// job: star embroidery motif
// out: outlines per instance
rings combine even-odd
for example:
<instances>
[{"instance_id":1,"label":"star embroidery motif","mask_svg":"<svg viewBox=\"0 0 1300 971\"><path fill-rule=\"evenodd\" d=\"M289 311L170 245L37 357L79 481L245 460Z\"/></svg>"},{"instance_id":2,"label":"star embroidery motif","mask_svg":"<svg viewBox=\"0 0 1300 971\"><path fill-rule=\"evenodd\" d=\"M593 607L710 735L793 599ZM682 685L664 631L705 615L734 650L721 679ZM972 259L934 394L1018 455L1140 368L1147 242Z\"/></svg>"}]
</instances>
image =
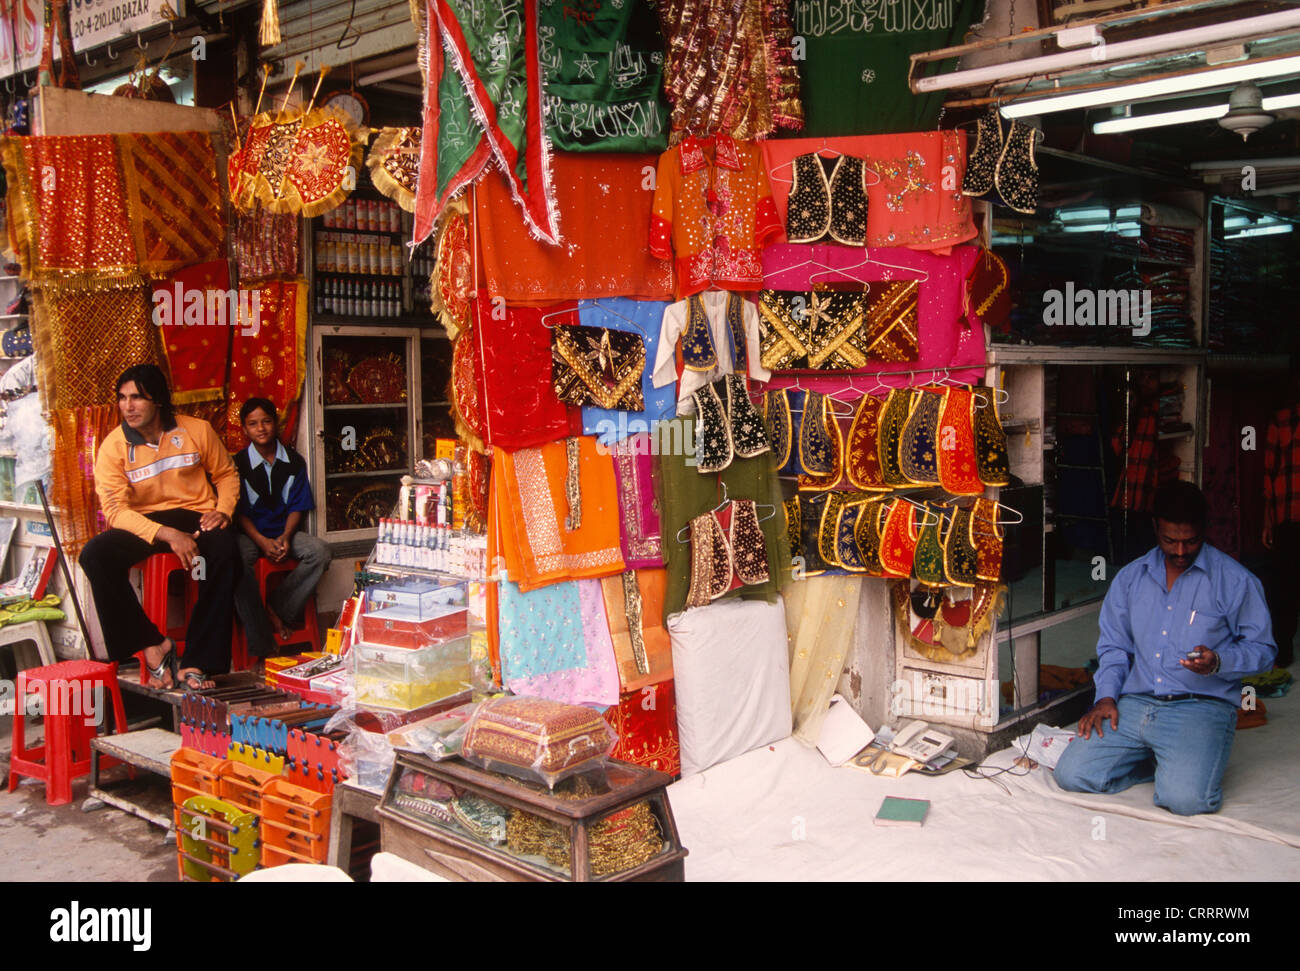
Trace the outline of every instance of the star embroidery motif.
<instances>
[{"instance_id":1,"label":"star embroidery motif","mask_svg":"<svg viewBox=\"0 0 1300 971\"><path fill-rule=\"evenodd\" d=\"M584 77L595 78L594 69L598 62L588 57L584 51L582 56L575 62L578 69L577 77L580 78Z\"/></svg>"},{"instance_id":2,"label":"star embroidery motif","mask_svg":"<svg viewBox=\"0 0 1300 971\"><path fill-rule=\"evenodd\" d=\"M300 166L313 177L318 177L328 164L327 150L324 145L314 144L306 147L300 159Z\"/></svg>"},{"instance_id":3,"label":"star embroidery motif","mask_svg":"<svg viewBox=\"0 0 1300 971\"><path fill-rule=\"evenodd\" d=\"M867 69L862 72L861 77L862 82L870 84L874 82L876 76L874 70L870 69Z\"/></svg>"},{"instance_id":4,"label":"star embroidery motif","mask_svg":"<svg viewBox=\"0 0 1300 971\"><path fill-rule=\"evenodd\" d=\"M830 306L830 296L824 297L814 290L811 295L812 301L807 313L810 320L810 326L813 337L817 334L819 320L834 324L834 316L827 312Z\"/></svg>"}]
</instances>

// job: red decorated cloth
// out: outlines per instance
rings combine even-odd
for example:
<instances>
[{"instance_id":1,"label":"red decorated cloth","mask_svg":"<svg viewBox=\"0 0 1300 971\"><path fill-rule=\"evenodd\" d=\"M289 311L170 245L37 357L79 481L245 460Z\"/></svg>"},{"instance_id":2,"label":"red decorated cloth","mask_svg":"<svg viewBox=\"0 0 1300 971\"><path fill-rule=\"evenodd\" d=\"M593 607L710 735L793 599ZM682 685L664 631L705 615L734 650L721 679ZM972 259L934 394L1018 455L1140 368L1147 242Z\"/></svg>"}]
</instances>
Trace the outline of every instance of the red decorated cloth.
<instances>
[{"instance_id":1,"label":"red decorated cloth","mask_svg":"<svg viewBox=\"0 0 1300 971\"><path fill-rule=\"evenodd\" d=\"M238 305L237 297L232 307L229 268L225 261L214 261L180 270L152 288L153 323L159 327L170 373L173 401L178 404L221 399L223 395L232 333L239 333L235 318Z\"/></svg>"},{"instance_id":2,"label":"red decorated cloth","mask_svg":"<svg viewBox=\"0 0 1300 971\"><path fill-rule=\"evenodd\" d=\"M307 286L299 281L270 281L252 289L248 305L256 310L252 322L245 322L233 332L225 441L231 452L246 446L238 413L242 403L251 396L270 398L281 415L281 438L293 440L298 413L289 406L297 402L304 377L307 316Z\"/></svg>"},{"instance_id":3,"label":"red decorated cloth","mask_svg":"<svg viewBox=\"0 0 1300 971\"><path fill-rule=\"evenodd\" d=\"M675 776L681 772L680 747L677 732L676 704L673 679L668 679L638 690L621 694L619 704L605 710L605 718L618 734L618 740L611 757Z\"/></svg>"},{"instance_id":4,"label":"red decorated cloth","mask_svg":"<svg viewBox=\"0 0 1300 971\"><path fill-rule=\"evenodd\" d=\"M580 410L563 404L556 395L552 382L551 330L542 322L546 314L567 311L551 319L563 322L576 319L576 303L540 308L511 306L480 291L475 304L474 336L477 342L484 394L487 444L512 450L536 446L581 433Z\"/></svg>"}]
</instances>

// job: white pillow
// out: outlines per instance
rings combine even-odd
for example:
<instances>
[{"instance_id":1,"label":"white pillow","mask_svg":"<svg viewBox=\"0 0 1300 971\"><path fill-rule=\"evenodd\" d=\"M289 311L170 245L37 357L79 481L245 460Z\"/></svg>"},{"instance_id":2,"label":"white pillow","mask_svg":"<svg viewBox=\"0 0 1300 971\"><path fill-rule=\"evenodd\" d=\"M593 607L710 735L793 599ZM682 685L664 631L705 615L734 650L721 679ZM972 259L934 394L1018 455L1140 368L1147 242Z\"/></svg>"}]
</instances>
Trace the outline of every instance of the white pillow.
<instances>
[{"instance_id":1,"label":"white pillow","mask_svg":"<svg viewBox=\"0 0 1300 971\"><path fill-rule=\"evenodd\" d=\"M783 602L778 598L775 603L737 600L718 602L668 617L667 625L672 645L679 742L683 777L790 735L792 730L786 619Z\"/></svg>"}]
</instances>

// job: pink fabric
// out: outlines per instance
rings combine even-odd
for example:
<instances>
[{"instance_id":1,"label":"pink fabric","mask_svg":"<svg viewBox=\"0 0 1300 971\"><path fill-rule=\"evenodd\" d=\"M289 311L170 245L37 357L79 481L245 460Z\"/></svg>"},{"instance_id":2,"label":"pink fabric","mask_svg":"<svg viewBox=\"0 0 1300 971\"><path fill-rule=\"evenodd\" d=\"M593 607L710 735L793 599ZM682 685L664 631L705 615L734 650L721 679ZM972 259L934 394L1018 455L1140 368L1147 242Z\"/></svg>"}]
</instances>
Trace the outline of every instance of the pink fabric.
<instances>
[{"instance_id":1,"label":"pink fabric","mask_svg":"<svg viewBox=\"0 0 1300 971\"><path fill-rule=\"evenodd\" d=\"M867 392L876 386L878 371L880 384L890 387L928 384L933 378L931 369L947 368L949 380L971 384L981 381L986 361L984 329L977 315L964 310L965 279L980 254L975 246L956 246L950 256L901 248L856 249L835 245L804 245L776 244L764 249L764 287L777 290L809 290L814 282L852 281L853 276L865 281L920 279L918 303L918 362L910 363L871 362L854 377L841 375L773 374L769 389L798 385L825 393L850 391ZM815 262L844 272L829 273ZM889 374L904 371L924 372L911 374ZM859 266L868 255L873 262Z\"/></svg>"},{"instance_id":2,"label":"pink fabric","mask_svg":"<svg viewBox=\"0 0 1300 971\"><path fill-rule=\"evenodd\" d=\"M619 703L620 684L615 653L600 580L578 580L577 584L581 605L582 625L587 659L583 667L553 672L529 678L512 679L508 687L516 695L533 696L566 703L605 706L615 705Z\"/></svg>"},{"instance_id":3,"label":"pink fabric","mask_svg":"<svg viewBox=\"0 0 1300 971\"><path fill-rule=\"evenodd\" d=\"M966 165L966 136L961 131L932 131L843 137L764 140L760 143L780 224L786 226L787 203L793 177L793 158L826 149L865 159L868 205L867 246L904 247L948 253L953 246L976 237L970 198L960 193Z\"/></svg>"},{"instance_id":4,"label":"pink fabric","mask_svg":"<svg viewBox=\"0 0 1300 971\"><path fill-rule=\"evenodd\" d=\"M622 551L627 570L664 567L660 520L653 476L654 458L652 452L654 441L649 433L639 433L610 448L613 455L619 498Z\"/></svg>"}]
</instances>

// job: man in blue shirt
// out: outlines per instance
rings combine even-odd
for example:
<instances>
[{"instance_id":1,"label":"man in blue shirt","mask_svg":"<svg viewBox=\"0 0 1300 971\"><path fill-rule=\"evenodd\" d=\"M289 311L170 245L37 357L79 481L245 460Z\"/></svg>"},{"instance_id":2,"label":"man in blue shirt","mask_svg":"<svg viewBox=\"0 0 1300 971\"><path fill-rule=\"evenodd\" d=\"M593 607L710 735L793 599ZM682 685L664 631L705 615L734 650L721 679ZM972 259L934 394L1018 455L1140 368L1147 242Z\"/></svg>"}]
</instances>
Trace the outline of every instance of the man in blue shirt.
<instances>
[{"instance_id":1,"label":"man in blue shirt","mask_svg":"<svg viewBox=\"0 0 1300 971\"><path fill-rule=\"evenodd\" d=\"M1054 772L1057 783L1069 791L1112 793L1155 780L1155 804L1182 816L1217 811L1222 801L1221 781L1234 737L1242 677L1270 669L1277 652L1260 580L1231 558L1203 541L1207 506L1201 491L1189 482L1177 481L1157 490L1153 511L1158 547L1118 571L1101 607L1095 704L1079 721L1077 737L1063 752Z\"/></svg>"},{"instance_id":2,"label":"man in blue shirt","mask_svg":"<svg viewBox=\"0 0 1300 971\"><path fill-rule=\"evenodd\" d=\"M305 462L300 453L278 441L278 421L274 403L264 398L249 398L240 409L240 418L250 446L233 457L242 482L235 520L240 530L237 540L245 571L236 595L236 606L252 654L262 658L275 654L274 637L286 638L292 628L301 624L303 611L331 557L328 544L300 529L304 513L314 508ZM285 577L263 608L256 581L255 566L259 555L278 563L292 556L299 564Z\"/></svg>"}]
</instances>

